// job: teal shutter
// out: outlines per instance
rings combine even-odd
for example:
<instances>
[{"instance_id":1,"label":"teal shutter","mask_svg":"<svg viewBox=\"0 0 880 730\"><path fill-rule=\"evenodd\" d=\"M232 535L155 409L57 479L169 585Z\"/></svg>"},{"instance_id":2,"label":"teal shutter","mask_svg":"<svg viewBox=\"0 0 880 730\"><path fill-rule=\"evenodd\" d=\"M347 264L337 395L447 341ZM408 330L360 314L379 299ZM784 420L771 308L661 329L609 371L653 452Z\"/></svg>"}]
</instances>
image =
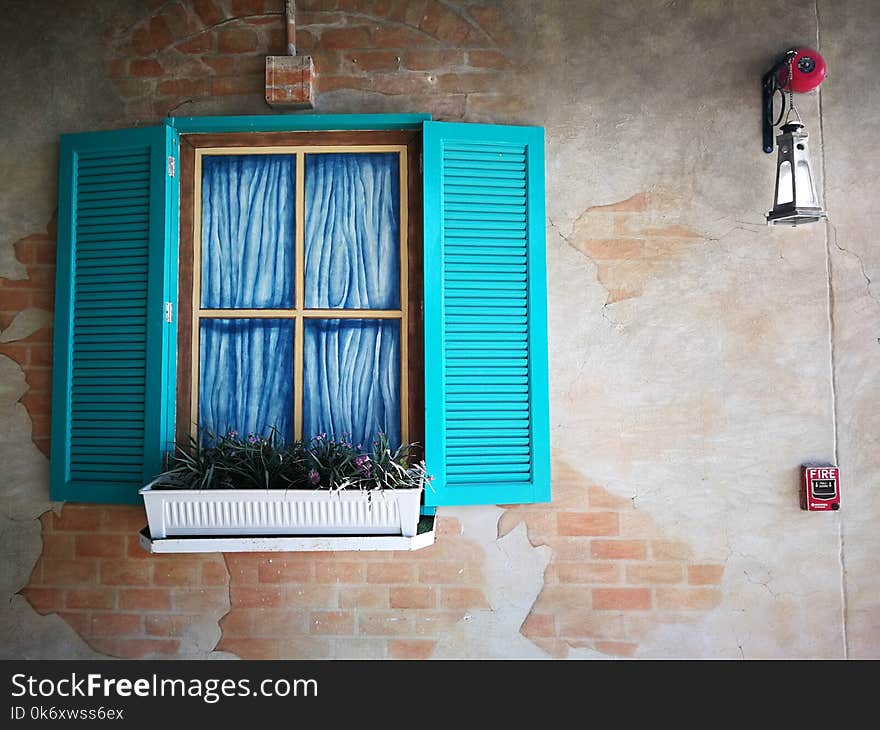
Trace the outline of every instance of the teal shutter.
<instances>
[{"instance_id":1,"label":"teal shutter","mask_svg":"<svg viewBox=\"0 0 880 730\"><path fill-rule=\"evenodd\" d=\"M54 345L50 496L56 500L109 503L140 503L139 489L161 470L163 453L173 440L176 322L166 323L166 302L176 303L177 229L177 177L175 173L178 136L168 125L148 128L66 135L62 136L60 152L59 217Z\"/></svg>"},{"instance_id":2,"label":"teal shutter","mask_svg":"<svg viewBox=\"0 0 880 730\"><path fill-rule=\"evenodd\" d=\"M543 128L425 122L423 143L424 215L425 448L428 470L435 478L425 497L426 505L521 503L550 501L548 373L545 238Z\"/></svg>"}]
</instances>

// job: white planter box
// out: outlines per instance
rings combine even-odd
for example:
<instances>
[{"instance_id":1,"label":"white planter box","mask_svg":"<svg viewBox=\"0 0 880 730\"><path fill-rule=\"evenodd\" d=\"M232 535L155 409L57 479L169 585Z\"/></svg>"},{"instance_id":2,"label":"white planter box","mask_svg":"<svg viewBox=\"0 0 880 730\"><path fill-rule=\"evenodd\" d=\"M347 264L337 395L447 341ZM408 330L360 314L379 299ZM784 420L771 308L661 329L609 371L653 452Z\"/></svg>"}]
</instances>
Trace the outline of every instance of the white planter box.
<instances>
[{"instance_id":1,"label":"white planter box","mask_svg":"<svg viewBox=\"0 0 880 730\"><path fill-rule=\"evenodd\" d=\"M317 535L390 535L415 536L419 518L421 489L389 489L378 491L344 490L333 492L326 490L155 490L149 485L139 490L144 499L151 539L186 536Z\"/></svg>"}]
</instances>

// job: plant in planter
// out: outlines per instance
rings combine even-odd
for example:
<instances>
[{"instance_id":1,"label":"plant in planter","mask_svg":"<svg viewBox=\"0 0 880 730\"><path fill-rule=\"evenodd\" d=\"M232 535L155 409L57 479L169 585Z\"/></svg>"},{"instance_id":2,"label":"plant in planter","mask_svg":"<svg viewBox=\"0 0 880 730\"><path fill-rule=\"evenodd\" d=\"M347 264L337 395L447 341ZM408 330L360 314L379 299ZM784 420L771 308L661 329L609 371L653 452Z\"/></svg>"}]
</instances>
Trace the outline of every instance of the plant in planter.
<instances>
[{"instance_id":1,"label":"plant in planter","mask_svg":"<svg viewBox=\"0 0 880 730\"><path fill-rule=\"evenodd\" d=\"M209 432L177 450L166 469L140 491L145 502L151 536L155 539L172 536L239 535L416 535L422 489L429 480L423 461L415 459L416 447L412 443L392 450L386 434L379 433L370 450L364 450L344 437L338 440L321 433L313 438L285 443L274 428L266 435L251 434L242 438L233 430L219 437Z\"/></svg>"}]
</instances>

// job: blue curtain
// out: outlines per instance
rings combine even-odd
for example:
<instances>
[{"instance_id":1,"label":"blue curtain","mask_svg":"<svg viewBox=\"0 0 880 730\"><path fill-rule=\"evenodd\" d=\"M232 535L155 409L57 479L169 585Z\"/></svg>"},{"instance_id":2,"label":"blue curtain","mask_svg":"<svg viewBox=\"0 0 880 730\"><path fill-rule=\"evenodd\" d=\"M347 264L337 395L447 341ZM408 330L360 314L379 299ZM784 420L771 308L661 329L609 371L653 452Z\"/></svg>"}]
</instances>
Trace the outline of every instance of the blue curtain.
<instances>
[{"instance_id":1,"label":"blue curtain","mask_svg":"<svg viewBox=\"0 0 880 730\"><path fill-rule=\"evenodd\" d=\"M199 387L200 425L219 435L233 429L243 436L249 433L267 434L273 425L285 439L292 439L293 391L293 354L294 324L292 320L270 319L202 319L200 336L201 369Z\"/></svg>"},{"instance_id":2,"label":"blue curtain","mask_svg":"<svg viewBox=\"0 0 880 730\"><path fill-rule=\"evenodd\" d=\"M346 154L310 154L305 157L305 246L306 272L305 307L312 308L398 309L400 305L399 278L400 274L399 157L397 153L350 153Z\"/></svg>"},{"instance_id":3,"label":"blue curtain","mask_svg":"<svg viewBox=\"0 0 880 730\"><path fill-rule=\"evenodd\" d=\"M398 309L400 265L399 157L396 153L306 154L305 181L306 308ZM202 179L202 308L292 308L294 304L295 157L291 155L205 156ZM339 437L347 431L357 443L369 445L378 431L386 432L394 445L400 443L400 322L395 320L306 320L304 336L303 436L309 437L324 432ZM216 433L234 429L240 434L265 433L274 425L286 440L293 436L293 320L274 319L206 319L201 321L199 402L200 424Z\"/></svg>"},{"instance_id":4,"label":"blue curtain","mask_svg":"<svg viewBox=\"0 0 880 730\"><path fill-rule=\"evenodd\" d=\"M202 161L202 256L201 307L206 308L292 308L294 300L295 155L218 155L204 157Z\"/></svg>"},{"instance_id":5,"label":"blue curtain","mask_svg":"<svg viewBox=\"0 0 880 730\"><path fill-rule=\"evenodd\" d=\"M352 443L362 443L367 448L379 431L386 433L393 446L400 445L400 323L396 320L310 320L306 319L304 333L304 352L303 435L309 437L324 432L339 438L345 433L351 434Z\"/></svg>"}]
</instances>

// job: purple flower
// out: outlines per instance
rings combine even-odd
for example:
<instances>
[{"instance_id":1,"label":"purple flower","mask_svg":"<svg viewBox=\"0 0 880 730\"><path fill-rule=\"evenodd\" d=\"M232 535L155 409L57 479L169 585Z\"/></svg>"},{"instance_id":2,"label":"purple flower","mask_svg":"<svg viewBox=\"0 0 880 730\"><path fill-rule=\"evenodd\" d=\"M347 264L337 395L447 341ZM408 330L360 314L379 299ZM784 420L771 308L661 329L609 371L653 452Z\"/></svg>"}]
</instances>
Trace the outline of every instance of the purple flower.
<instances>
[{"instance_id":1,"label":"purple flower","mask_svg":"<svg viewBox=\"0 0 880 730\"><path fill-rule=\"evenodd\" d=\"M362 454L355 458L355 466L364 473L365 476L369 477L370 475L372 465L370 461L369 456Z\"/></svg>"},{"instance_id":2,"label":"purple flower","mask_svg":"<svg viewBox=\"0 0 880 730\"><path fill-rule=\"evenodd\" d=\"M238 435L237 431L230 429L227 434L228 438L236 438Z\"/></svg>"},{"instance_id":3,"label":"purple flower","mask_svg":"<svg viewBox=\"0 0 880 730\"><path fill-rule=\"evenodd\" d=\"M248 435L248 442L251 444L255 444L258 442L258 438L252 433Z\"/></svg>"},{"instance_id":4,"label":"purple flower","mask_svg":"<svg viewBox=\"0 0 880 730\"><path fill-rule=\"evenodd\" d=\"M309 480L312 485L318 485L320 482L320 474L316 470L312 469L308 475Z\"/></svg>"}]
</instances>

